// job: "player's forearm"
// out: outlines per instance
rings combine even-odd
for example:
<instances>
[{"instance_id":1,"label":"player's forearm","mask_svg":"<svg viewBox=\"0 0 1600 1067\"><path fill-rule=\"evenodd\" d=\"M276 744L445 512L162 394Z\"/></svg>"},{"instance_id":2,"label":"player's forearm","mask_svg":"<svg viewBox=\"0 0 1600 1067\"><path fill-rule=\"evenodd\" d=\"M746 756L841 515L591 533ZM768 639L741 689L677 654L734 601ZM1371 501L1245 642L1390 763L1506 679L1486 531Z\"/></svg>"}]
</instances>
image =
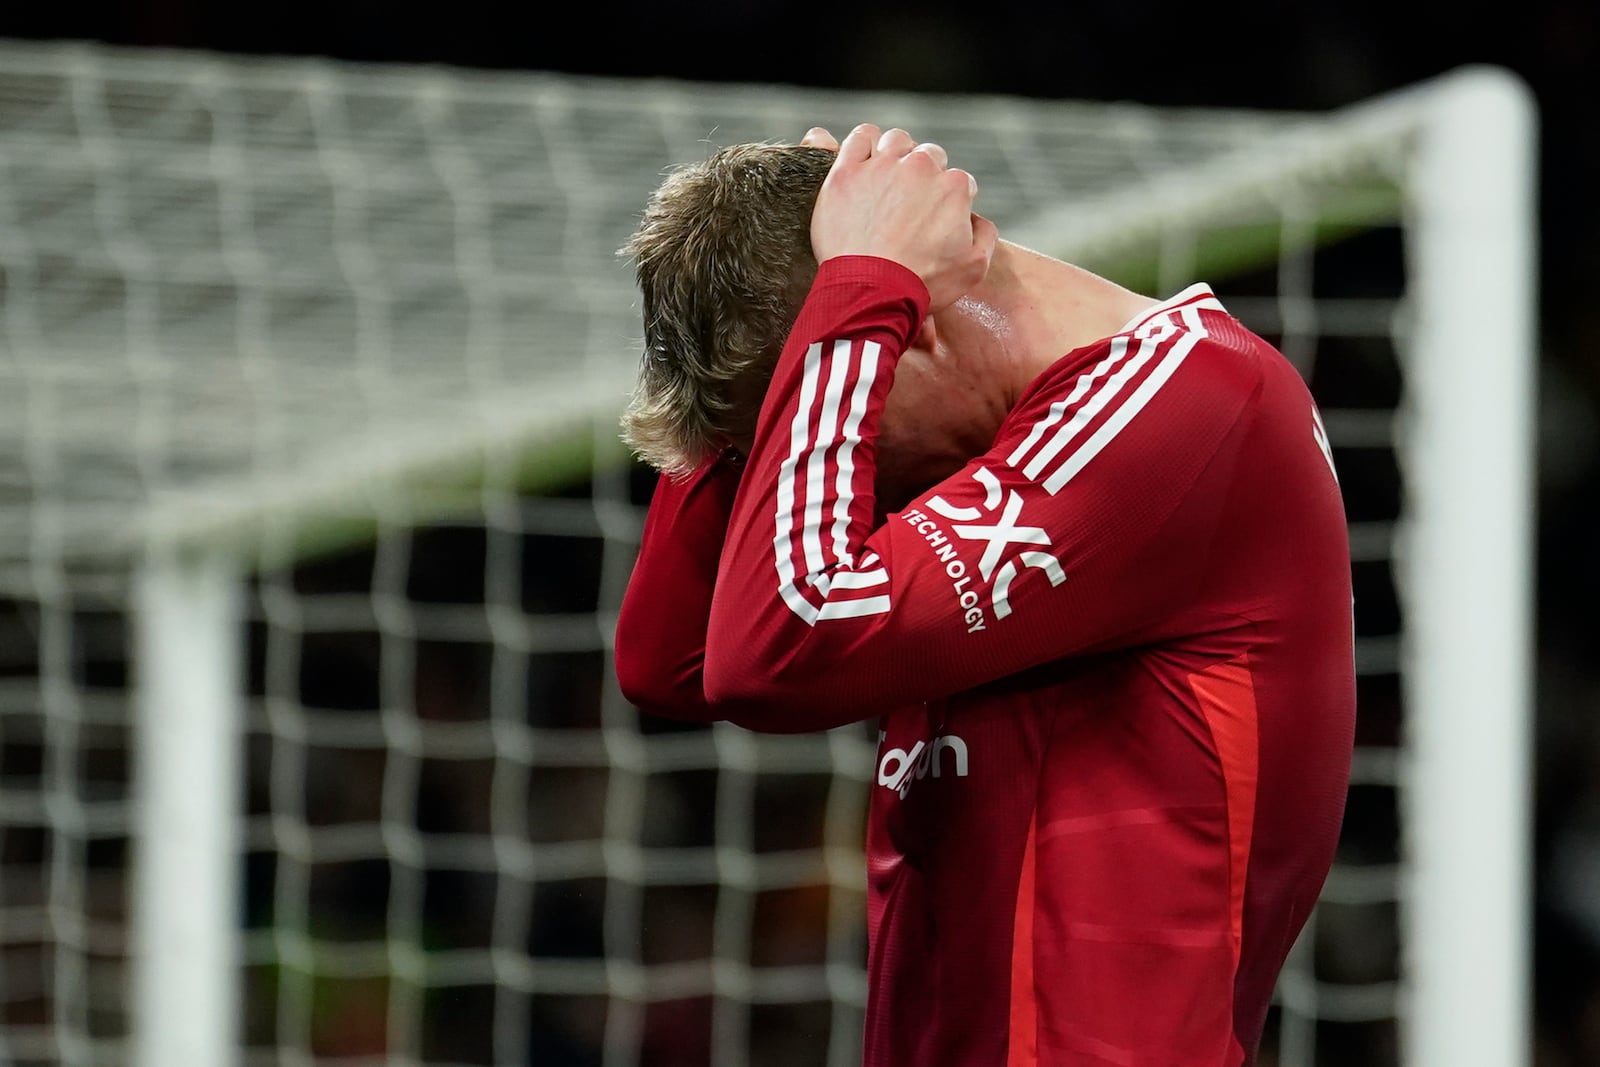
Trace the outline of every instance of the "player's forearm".
<instances>
[{"instance_id":1,"label":"player's forearm","mask_svg":"<svg viewBox=\"0 0 1600 1067\"><path fill-rule=\"evenodd\" d=\"M735 503L711 612L706 661L706 691L711 700L757 709L764 729L820 728L874 715L878 707L866 684L875 664L850 654L884 626L890 605L888 568L866 545L873 531L876 430L899 356L919 326L926 307L926 288L905 269L882 260L853 257L824 263L777 366Z\"/></svg>"},{"instance_id":2,"label":"player's forearm","mask_svg":"<svg viewBox=\"0 0 1600 1067\"><path fill-rule=\"evenodd\" d=\"M718 565L739 478L738 469L720 461L679 482L665 476L659 480L641 542L641 550L621 606L614 644L615 670L623 695L644 712L678 720L708 721L725 720L763 732L799 732L826 728L853 720L822 707L803 717L788 716L780 704L725 697L714 704L705 697L705 670L708 624Z\"/></svg>"},{"instance_id":3,"label":"player's forearm","mask_svg":"<svg viewBox=\"0 0 1600 1067\"><path fill-rule=\"evenodd\" d=\"M712 720L726 717L706 701L704 686L706 636L716 572L739 475L736 469L718 460L680 482L664 475L659 479L644 530L640 552L619 612L614 649L615 672L624 696L646 712L678 719Z\"/></svg>"}]
</instances>

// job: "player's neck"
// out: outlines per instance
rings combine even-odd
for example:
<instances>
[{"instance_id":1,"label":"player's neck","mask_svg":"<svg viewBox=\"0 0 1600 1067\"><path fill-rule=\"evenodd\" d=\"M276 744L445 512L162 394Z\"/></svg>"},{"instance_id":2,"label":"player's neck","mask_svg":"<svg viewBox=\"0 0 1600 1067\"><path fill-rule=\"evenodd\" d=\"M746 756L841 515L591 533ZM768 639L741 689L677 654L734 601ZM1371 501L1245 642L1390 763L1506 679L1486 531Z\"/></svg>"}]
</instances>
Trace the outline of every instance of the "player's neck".
<instances>
[{"instance_id":1,"label":"player's neck","mask_svg":"<svg viewBox=\"0 0 1600 1067\"><path fill-rule=\"evenodd\" d=\"M1005 241L1000 241L984 284L968 299L980 307L992 330L999 363L1004 366L1009 403L1013 403L1035 378L1069 352L1117 333L1129 320L1158 303L1084 269Z\"/></svg>"}]
</instances>

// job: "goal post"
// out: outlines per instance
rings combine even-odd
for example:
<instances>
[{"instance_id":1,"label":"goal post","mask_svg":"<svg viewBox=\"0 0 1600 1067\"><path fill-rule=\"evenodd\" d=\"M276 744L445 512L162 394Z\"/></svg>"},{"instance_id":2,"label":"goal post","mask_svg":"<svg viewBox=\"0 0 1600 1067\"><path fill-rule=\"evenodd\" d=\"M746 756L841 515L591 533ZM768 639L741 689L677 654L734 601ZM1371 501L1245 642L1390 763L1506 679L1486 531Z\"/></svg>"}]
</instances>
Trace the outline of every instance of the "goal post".
<instances>
[{"instance_id":1,"label":"goal post","mask_svg":"<svg viewBox=\"0 0 1600 1067\"><path fill-rule=\"evenodd\" d=\"M1399 557L1407 600L1408 701L1413 708L1406 790L1412 875L1405 898L1411 1027L1406 1031L1408 1062L1424 1067L1471 1063L1526 1063L1531 1056L1532 804L1532 591L1536 349L1535 109L1527 88L1498 71L1475 71L1454 81L1417 134L1412 250L1416 266L1410 364L1412 389L1403 444L1414 499Z\"/></svg>"},{"instance_id":2,"label":"goal post","mask_svg":"<svg viewBox=\"0 0 1600 1067\"><path fill-rule=\"evenodd\" d=\"M616 254L665 169L727 144L876 121L937 141L980 178L982 206L1006 236L1160 296L1200 279L1298 366L1322 406L1349 513L1356 592L1359 746L1337 865L1280 982L1266 1040L1281 1067L1515 1067L1530 1059L1532 401L1536 363L1534 109L1525 86L1502 70L1475 67L1329 114L625 80L10 43L0 45L0 848L0 1065L270 1067L572 1063L630 1067L674 1058L722 1067L851 1067L865 998L862 814L873 783L873 734L863 727L789 738L647 720L621 698L610 673L610 635L640 534L649 481L616 440L640 333L632 281Z\"/></svg>"},{"instance_id":3,"label":"goal post","mask_svg":"<svg viewBox=\"0 0 1600 1067\"><path fill-rule=\"evenodd\" d=\"M1410 735L1402 799L1408 823L1409 891L1403 899L1410 1025L1404 1029L1408 1065L1525 1063L1531 1054L1532 568L1536 478L1533 425L1537 371L1536 106L1526 85L1500 68L1474 67L1351 109L1299 134L1293 150L1276 139L1210 163L1210 175L1165 175L1156 190L1138 186L1091 213L1064 206L1038 220L1036 240L1067 259L1102 263L1120 277L1156 278L1147 256L1164 234L1233 213L1242 199L1303 200L1301 188L1376 166L1393 176L1400 198L1364 187L1343 196L1340 233L1354 222L1405 218L1413 280L1404 335L1410 389L1399 429L1413 503L1399 531L1398 575L1408 614L1404 645ZM1197 271L1256 259L1276 245L1317 240L1314 218L1299 231L1254 221L1208 248L1196 248Z\"/></svg>"},{"instance_id":4,"label":"goal post","mask_svg":"<svg viewBox=\"0 0 1600 1067\"><path fill-rule=\"evenodd\" d=\"M235 1065L240 1001L237 909L239 874L243 711L241 579L238 561L213 553L162 553L142 562L134 578L132 613L135 629L137 783L141 786L135 833L139 845L131 893L133 946L131 980L136 1026L131 1064L205 1063L223 1067Z\"/></svg>"}]
</instances>

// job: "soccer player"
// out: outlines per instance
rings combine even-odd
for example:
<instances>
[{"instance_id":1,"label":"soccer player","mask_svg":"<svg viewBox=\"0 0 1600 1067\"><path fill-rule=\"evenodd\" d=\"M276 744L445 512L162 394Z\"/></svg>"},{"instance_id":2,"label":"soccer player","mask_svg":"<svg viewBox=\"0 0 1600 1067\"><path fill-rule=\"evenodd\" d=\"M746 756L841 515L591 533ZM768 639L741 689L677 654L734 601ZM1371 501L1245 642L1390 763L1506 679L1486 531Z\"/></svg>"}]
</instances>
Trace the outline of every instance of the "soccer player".
<instances>
[{"instance_id":1,"label":"soccer player","mask_svg":"<svg viewBox=\"0 0 1600 1067\"><path fill-rule=\"evenodd\" d=\"M838 144L819 128L801 146L735 145L665 178L628 247L641 289L647 349L624 435L661 473L616 634L616 668L624 693L644 710L774 731L810 731L878 717L881 743L867 836L870 979L864 1054L867 1067L1077 1065L1232 1067L1253 1063L1274 982L1331 866L1347 786L1354 717L1352 605L1344 514L1328 445L1306 386L1280 354L1237 322L1204 284L1159 302L1007 241L972 210L977 185L936 146L863 124Z\"/></svg>"}]
</instances>

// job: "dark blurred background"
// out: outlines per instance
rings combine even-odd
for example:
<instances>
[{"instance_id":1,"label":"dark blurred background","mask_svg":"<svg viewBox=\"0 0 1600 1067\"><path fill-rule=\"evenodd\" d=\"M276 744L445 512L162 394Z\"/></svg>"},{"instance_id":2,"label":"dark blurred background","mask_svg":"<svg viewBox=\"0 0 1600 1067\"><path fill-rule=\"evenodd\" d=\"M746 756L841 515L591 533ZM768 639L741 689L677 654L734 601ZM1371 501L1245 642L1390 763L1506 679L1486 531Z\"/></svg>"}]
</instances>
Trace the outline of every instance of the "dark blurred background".
<instances>
[{"instance_id":1,"label":"dark blurred background","mask_svg":"<svg viewBox=\"0 0 1600 1067\"><path fill-rule=\"evenodd\" d=\"M1541 1067L1600 1064L1600 720L1600 627L1594 609L1600 595L1600 305L1589 292L1600 280L1600 222L1591 205L1600 177L1595 101L1600 99L1600 4L1592 0L1540 0L1492 7L1365 0L1296 4L1249 1L1217 11L1175 2L1079 4L953 3L948 0L891 3L704 0L696 5L643 2L508 5L471 0L441 6L330 0L227 4L190 0L134 0L117 4L0 4L0 37L90 39L107 43L486 67L843 87L973 91L1160 104L1326 109L1353 102L1472 61L1512 68L1530 84L1541 109L1541 371L1539 528L1536 998Z\"/></svg>"}]
</instances>

